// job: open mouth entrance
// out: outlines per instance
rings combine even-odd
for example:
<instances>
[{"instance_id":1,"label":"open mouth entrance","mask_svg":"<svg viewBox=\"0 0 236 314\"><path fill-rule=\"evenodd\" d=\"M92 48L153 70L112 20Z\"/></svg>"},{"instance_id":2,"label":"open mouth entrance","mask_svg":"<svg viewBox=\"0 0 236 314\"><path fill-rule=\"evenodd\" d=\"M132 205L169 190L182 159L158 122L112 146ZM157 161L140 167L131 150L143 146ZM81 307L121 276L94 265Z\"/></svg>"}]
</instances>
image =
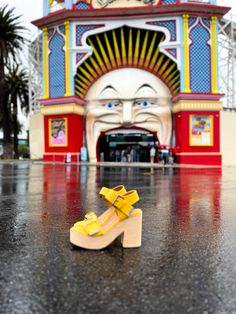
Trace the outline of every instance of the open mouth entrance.
<instances>
[{"instance_id":1,"label":"open mouth entrance","mask_svg":"<svg viewBox=\"0 0 236 314\"><path fill-rule=\"evenodd\" d=\"M132 162L150 162L150 150L153 144L156 148L158 139L155 134L145 130L135 129L117 129L115 130L111 130L101 134L98 140L97 145L97 160L101 161Z\"/></svg>"}]
</instances>

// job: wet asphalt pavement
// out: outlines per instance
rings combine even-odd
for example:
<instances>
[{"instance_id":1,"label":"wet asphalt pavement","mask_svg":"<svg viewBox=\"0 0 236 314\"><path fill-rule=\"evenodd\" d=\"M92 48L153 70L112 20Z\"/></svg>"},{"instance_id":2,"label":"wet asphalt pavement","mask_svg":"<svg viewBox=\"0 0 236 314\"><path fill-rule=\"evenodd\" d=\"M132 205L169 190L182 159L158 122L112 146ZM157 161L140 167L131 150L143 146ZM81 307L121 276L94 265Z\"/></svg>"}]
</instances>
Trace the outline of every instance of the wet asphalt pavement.
<instances>
[{"instance_id":1,"label":"wet asphalt pavement","mask_svg":"<svg viewBox=\"0 0 236 314\"><path fill-rule=\"evenodd\" d=\"M203 169L163 168L153 169L137 168L93 167L70 165L46 165L23 162L15 164L0 164L0 314L61 313L216 313L236 313L236 167ZM128 189L137 189L141 199L136 207L143 208L143 243L141 249L123 249L117 239L109 248L99 251L89 251L71 247L69 240L69 229L74 222L81 219L87 211L95 211L98 215L106 209L104 202L97 195L102 186L112 187L124 183Z\"/></svg>"}]
</instances>

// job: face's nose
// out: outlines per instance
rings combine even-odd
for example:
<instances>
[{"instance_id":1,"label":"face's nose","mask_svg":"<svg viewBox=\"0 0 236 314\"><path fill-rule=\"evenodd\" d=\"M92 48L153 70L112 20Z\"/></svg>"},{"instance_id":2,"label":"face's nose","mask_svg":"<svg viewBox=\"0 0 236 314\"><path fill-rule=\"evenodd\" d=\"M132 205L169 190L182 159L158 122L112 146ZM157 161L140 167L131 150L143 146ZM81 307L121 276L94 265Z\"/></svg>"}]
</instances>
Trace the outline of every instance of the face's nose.
<instances>
[{"instance_id":1,"label":"face's nose","mask_svg":"<svg viewBox=\"0 0 236 314\"><path fill-rule=\"evenodd\" d=\"M132 119L134 118L133 115L133 105L131 101L124 101L123 104L122 119L121 124L127 127L128 127L132 125L134 120Z\"/></svg>"}]
</instances>

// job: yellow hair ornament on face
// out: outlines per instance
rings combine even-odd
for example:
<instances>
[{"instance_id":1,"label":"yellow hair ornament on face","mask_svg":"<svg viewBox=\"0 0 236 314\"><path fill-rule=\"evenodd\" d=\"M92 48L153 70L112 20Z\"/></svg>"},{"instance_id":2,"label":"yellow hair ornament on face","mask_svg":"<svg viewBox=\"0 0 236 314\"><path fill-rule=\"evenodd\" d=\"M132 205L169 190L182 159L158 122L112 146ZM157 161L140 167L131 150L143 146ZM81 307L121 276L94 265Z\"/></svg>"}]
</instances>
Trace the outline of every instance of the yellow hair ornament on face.
<instances>
[{"instance_id":1,"label":"yellow hair ornament on face","mask_svg":"<svg viewBox=\"0 0 236 314\"><path fill-rule=\"evenodd\" d=\"M139 29L123 26L123 27L102 33L89 36L87 40L88 44L92 47L93 51L92 55L87 58L85 62L80 65L75 76L75 86L76 94L81 97L84 98L90 87L99 77L111 71L122 68L136 68L145 70L152 73L163 81L171 91L173 95L179 92L180 88L180 74L175 62L164 54L160 52L159 45L165 38L163 33L150 30Z\"/></svg>"}]
</instances>

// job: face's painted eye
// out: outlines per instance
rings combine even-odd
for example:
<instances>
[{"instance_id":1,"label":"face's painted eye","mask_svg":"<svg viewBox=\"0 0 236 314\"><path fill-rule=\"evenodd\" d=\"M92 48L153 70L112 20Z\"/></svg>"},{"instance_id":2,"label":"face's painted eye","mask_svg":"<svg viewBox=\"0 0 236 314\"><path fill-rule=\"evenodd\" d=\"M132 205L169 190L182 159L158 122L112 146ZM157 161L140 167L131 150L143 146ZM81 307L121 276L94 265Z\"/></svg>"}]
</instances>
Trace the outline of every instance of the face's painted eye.
<instances>
[{"instance_id":1,"label":"face's painted eye","mask_svg":"<svg viewBox=\"0 0 236 314\"><path fill-rule=\"evenodd\" d=\"M115 106L113 104L109 102L110 103L105 104L105 106L107 109L111 109Z\"/></svg>"},{"instance_id":2,"label":"face's painted eye","mask_svg":"<svg viewBox=\"0 0 236 314\"><path fill-rule=\"evenodd\" d=\"M120 104L118 103L120 102L107 102L109 103L105 103L104 106L106 109L118 109Z\"/></svg>"},{"instance_id":3,"label":"face's painted eye","mask_svg":"<svg viewBox=\"0 0 236 314\"><path fill-rule=\"evenodd\" d=\"M150 106L150 102L146 101L143 101L141 105L142 107L146 107Z\"/></svg>"},{"instance_id":4,"label":"face's painted eye","mask_svg":"<svg viewBox=\"0 0 236 314\"><path fill-rule=\"evenodd\" d=\"M145 100L140 100L142 101L137 101L136 104L138 106L141 108L146 108L150 106L151 104L149 101Z\"/></svg>"}]
</instances>

